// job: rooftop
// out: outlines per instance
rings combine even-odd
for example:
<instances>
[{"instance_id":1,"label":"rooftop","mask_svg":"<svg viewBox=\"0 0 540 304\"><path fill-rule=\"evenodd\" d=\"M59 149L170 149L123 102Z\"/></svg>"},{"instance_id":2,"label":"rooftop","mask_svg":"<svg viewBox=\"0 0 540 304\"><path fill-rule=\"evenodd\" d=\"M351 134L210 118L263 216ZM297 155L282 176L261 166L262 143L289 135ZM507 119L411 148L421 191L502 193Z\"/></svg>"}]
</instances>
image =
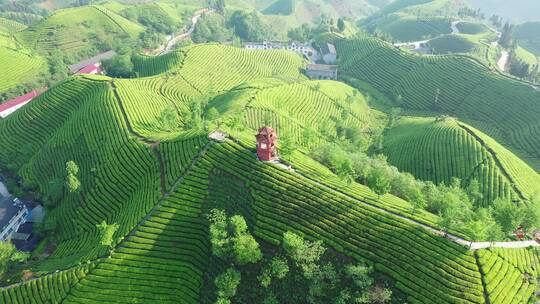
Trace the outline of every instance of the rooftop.
<instances>
[{"instance_id":1,"label":"rooftop","mask_svg":"<svg viewBox=\"0 0 540 304\"><path fill-rule=\"evenodd\" d=\"M30 92L26 94L13 99L5 102L5 103L0 104L0 112L10 109L38 96L45 90L41 89L38 89L40 90L33 90Z\"/></svg>"},{"instance_id":2,"label":"rooftop","mask_svg":"<svg viewBox=\"0 0 540 304\"><path fill-rule=\"evenodd\" d=\"M2 229L8 225L10 220L22 210L24 209L25 205L14 197L0 197L0 228Z\"/></svg>"},{"instance_id":3,"label":"rooftop","mask_svg":"<svg viewBox=\"0 0 540 304\"><path fill-rule=\"evenodd\" d=\"M109 51L101 53L95 56L85 60L80 61L74 64L68 66L71 73L75 73L88 66L99 62L104 59L109 59L115 56L116 52L113 50L109 50Z\"/></svg>"},{"instance_id":4,"label":"rooftop","mask_svg":"<svg viewBox=\"0 0 540 304\"><path fill-rule=\"evenodd\" d=\"M326 43L321 46L321 51L323 55L330 54L337 54L335 47L333 44Z\"/></svg>"},{"instance_id":5,"label":"rooftop","mask_svg":"<svg viewBox=\"0 0 540 304\"><path fill-rule=\"evenodd\" d=\"M95 64L91 64L84 67L77 72L79 74L86 74L91 73L97 70L98 71L100 71L100 67L97 64L93 63Z\"/></svg>"}]
</instances>

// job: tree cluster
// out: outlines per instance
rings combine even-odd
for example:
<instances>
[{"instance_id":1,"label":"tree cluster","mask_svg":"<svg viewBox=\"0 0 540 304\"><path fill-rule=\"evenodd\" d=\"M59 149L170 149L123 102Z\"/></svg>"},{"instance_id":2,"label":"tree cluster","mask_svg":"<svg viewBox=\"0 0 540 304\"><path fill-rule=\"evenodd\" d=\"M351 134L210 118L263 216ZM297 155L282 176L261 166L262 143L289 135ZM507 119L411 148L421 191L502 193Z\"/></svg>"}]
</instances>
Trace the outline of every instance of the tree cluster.
<instances>
[{"instance_id":1,"label":"tree cluster","mask_svg":"<svg viewBox=\"0 0 540 304\"><path fill-rule=\"evenodd\" d=\"M224 17L220 15L216 14L208 14L200 17L194 30L191 36L192 42L198 43L217 42L221 43L232 40L233 36L233 33L231 29L227 28L226 21Z\"/></svg>"},{"instance_id":2,"label":"tree cluster","mask_svg":"<svg viewBox=\"0 0 540 304\"><path fill-rule=\"evenodd\" d=\"M489 205L484 204L483 195L480 189L480 184L475 180L470 181L466 188L462 188L462 182L455 177L449 185L443 183L436 185L430 181L417 181L411 173L401 172L395 167L388 164L385 156L379 155L372 157L360 152L347 152L335 144L325 144L312 151L313 157L328 167L344 180L349 181L356 181L369 186L378 196L390 193L410 202L412 206L411 213L423 209L441 216L440 226L446 230L459 230L465 233L474 240L496 240L503 239L520 226L529 230L540 227L540 215L538 211L540 207L540 198L532 198L531 201L518 203L500 198Z\"/></svg>"},{"instance_id":3,"label":"tree cluster","mask_svg":"<svg viewBox=\"0 0 540 304\"><path fill-rule=\"evenodd\" d=\"M258 243L249 233L247 225L242 216L236 215L229 218L224 211L213 209L208 216L210 223L210 236L213 255L226 260L232 265L214 279L216 291L217 304L231 303L232 298L239 303L261 303L270 304L287 302L296 303L386 303L391 301L392 291L381 284L376 284L372 276L372 268L361 263L354 263L342 261L330 254L321 241L310 241L295 233L287 231L283 234L282 247L271 250L263 256ZM246 235L249 241L244 242L236 240L239 235ZM245 243L250 245L236 246L237 243ZM282 292L276 293L276 289ZM252 257L247 259L241 257Z\"/></svg>"},{"instance_id":4,"label":"tree cluster","mask_svg":"<svg viewBox=\"0 0 540 304\"><path fill-rule=\"evenodd\" d=\"M129 78L135 76L134 67L131 59L132 57L132 50L127 47L123 47L117 51L117 55L112 58L102 60L102 66L108 75L112 77L123 78Z\"/></svg>"},{"instance_id":5,"label":"tree cluster","mask_svg":"<svg viewBox=\"0 0 540 304\"><path fill-rule=\"evenodd\" d=\"M9 270L13 263L19 262L25 262L29 257L30 254L18 251L12 243L8 241L0 241L0 280L3 280L5 275Z\"/></svg>"}]
</instances>

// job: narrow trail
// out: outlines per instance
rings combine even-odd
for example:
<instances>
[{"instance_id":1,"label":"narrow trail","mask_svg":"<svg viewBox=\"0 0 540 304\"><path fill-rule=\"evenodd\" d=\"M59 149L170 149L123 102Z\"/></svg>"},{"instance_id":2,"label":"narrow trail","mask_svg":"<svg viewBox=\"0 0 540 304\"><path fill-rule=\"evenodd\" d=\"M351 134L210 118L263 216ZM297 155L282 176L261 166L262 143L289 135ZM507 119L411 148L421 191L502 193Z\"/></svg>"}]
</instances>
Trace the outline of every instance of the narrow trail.
<instances>
[{"instance_id":1,"label":"narrow trail","mask_svg":"<svg viewBox=\"0 0 540 304\"><path fill-rule=\"evenodd\" d=\"M185 26L180 33L176 35L169 38L166 43L158 48L151 52L152 54L161 55L168 53L171 51L175 44L190 37L193 32L198 21L202 15L212 13L214 10L207 8L202 9L198 10L194 13L190 19L191 23L190 27L186 30Z\"/></svg>"}]
</instances>

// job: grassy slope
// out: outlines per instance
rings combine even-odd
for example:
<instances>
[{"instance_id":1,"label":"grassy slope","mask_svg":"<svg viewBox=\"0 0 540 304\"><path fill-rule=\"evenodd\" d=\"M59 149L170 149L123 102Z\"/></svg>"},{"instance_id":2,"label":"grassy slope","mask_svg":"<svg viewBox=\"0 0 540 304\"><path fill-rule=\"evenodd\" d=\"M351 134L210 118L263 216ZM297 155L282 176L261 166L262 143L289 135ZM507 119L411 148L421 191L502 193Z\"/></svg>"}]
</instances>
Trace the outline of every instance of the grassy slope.
<instances>
[{"instance_id":1,"label":"grassy slope","mask_svg":"<svg viewBox=\"0 0 540 304\"><path fill-rule=\"evenodd\" d=\"M444 182L449 184L452 177L459 177L466 185L470 180L475 179L479 181L484 195L484 204L489 203L498 197L518 197L516 190L528 197L540 189L540 176L534 172L518 158L502 147L493 145L491 140L483 141L487 136L483 135L480 141L466 129L453 119L438 122L433 118L417 118L405 117L400 119L396 126L387 132L384 141L384 150L390 162L402 170L410 172L419 178L426 180L431 180L437 183ZM513 167L520 167L522 170L514 170ZM507 156L502 162L503 155Z\"/></svg>"},{"instance_id":2,"label":"grassy slope","mask_svg":"<svg viewBox=\"0 0 540 304\"><path fill-rule=\"evenodd\" d=\"M376 29L390 35L395 41L414 41L423 40L441 35L450 33L451 31L450 21L444 18L425 18L419 19L413 16L397 14L393 14L378 21Z\"/></svg>"},{"instance_id":3,"label":"grassy slope","mask_svg":"<svg viewBox=\"0 0 540 304\"><path fill-rule=\"evenodd\" d=\"M396 101L396 105L408 110L436 112L454 115L493 137L537 169L540 168L539 140L540 126L535 118L540 112L539 102L540 93L526 85L491 72L488 68L469 58L460 56L448 56L420 57L402 52L379 40L371 38L355 40L342 40L336 41L340 57L341 75L352 83L356 79L366 82L395 100L401 95L402 102Z\"/></svg>"},{"instance_id":4,"label":"grassy slope","mask_svg":"<svg viewBox=\"0 0 540 304\"><path fill-rule=\"evenodd\" d=\"M25 29L26 25L17 22L9 19L1 18L0 16L0 32L14 33Z\"/></svg>"},{"instance_id":5,"label":"grassy slope","mask_svg":"<svg viewBox=\"0 0 540 304\"><path fill-rule=\"evenodd\" d=\"M46 68L46 63L44 59L28 49L20 45L13 37L8 34L0 32L0 65L5 71L9 71L9 73L2 73L0 76L0 93L26 81L30 81Z\"/></svg>"},{"instance_id":6,"label":"grassy slope","mask_svg":"<svg viewBox=\"0 0 540 304\"><path fill-rule=\"evenodd\" d=\"M521 46L525 48L530 52L536 55L536 56L540 56L540 22L529 22L518 26L516 30L516 38Z\"/></svg>"},{"instance_id":7,"label":"grassy slope","mask_svg":"<svg viewBox=\"0 0 540 304\"><path fill-rule=\"evenodd\" d=\"M133 23L111 11L105 8L97 6L84 6L82 7L72 8L60 10L36 24L17 34L18 38L30 47L34 48L41 52L46 52L58 49L69 55L75 55L79 52L90 50L94 48L100 43L107 43L106 39L112 40L124 37L136 38L141 31L145 30L140 25Z\"/></svg>"},{"instance_id":8,"label":"grassy slope","mask_svg":"<svg viewBox=\"0 0 540 304\"><path fill-rule=\"evenodd\" d=\"M252 149L230 142L213 146L195 166L187 171L190 162L205 143L200 134L186 133L150 146L140 141L129 125L137 132L156 121L155 112L168 105L186 106L183 99L210 89L220 96L211 101L227 119L246 108L244 119L249 127L238 136L242 143L253 146L253 128L263 121L249 114L253 110L271 110L286 127L312 123L315 115L322 125L338 113L343 101L352 91L351 87L333 82L307 82L297 71L304 63L298 56L283 52L262 53L214 45L203 45L186 49L184 65L166 74L142 79L114 81L119 100L108 77L75 77L47 92L30 105L0 123L0 135L7 140L0 142L0 163L4 166L13 162L23 167L18 171L29 184L46 187L52 176L62 176L66 160L74 159L80 165L81 194L63 199L51 216L57 220L61 243L51 259L45 261L38 267L52 269L109 254L100 244L95 224L103 220L121 224L113 239L120 244L108 259L98 260L95 266L71 287L63 303L143 302L176 303L197 303L201 292L202 277L209 254L205 198L213 190L208 187L208 174L224 174L233 178L252 195L255 233L259 238L277 244L283 231L291 230L319 239L340 252L358 259L367 259L380 271L396 279L398 288L408 295L411 302L439 303L484 303L480 273L471 252L395 217L360 204L351 198L404 214L410 213L410 205L390 195L378 199L368 188L356 184L346 185L307 156L295 153L293 164L301 175L255 161ZM159 199L160 184L169 189L183 172L189 173L147 220L135 226ZM366 105L361 96L353 103L351 124L365 124L376 118L366 113ZM419 220L436 223L436 216L418 213ZM155 125L146 131L149 136L160 137ZM23 142L31 144L30 161L27 152L22 154ZM28 289L19 288L27 296Z\"/></svg>"}]
</instances>

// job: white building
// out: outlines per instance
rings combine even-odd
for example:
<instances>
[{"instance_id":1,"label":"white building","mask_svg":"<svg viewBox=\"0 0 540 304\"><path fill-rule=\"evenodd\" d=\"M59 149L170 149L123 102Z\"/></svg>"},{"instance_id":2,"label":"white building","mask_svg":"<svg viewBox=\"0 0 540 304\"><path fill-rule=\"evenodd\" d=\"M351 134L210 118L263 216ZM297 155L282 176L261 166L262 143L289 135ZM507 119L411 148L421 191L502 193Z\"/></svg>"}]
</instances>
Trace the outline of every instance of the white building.
<instances>
[{"instance_id":1,"label":"white building","mask_svg":"<svg viewBox=\"0 0 540 304\"><path fill-rule=\"evenodd\" d=\"M0 197L0 241L4 241L10 238L18 230L21 225L25 223L29 214L28 209L25 204L16 198L10 197Z\"/></svg>"},{"instance_id":2,"label":"white building","mask_svg":"<svg viewBox=\"0 0 540 304\"><path fill-rule=\"evenodd\" d=\"M9 115L13 113L28 103L33 99L39 95L43 89L39 90L34 90L29 93L26 94L11 100L5 102L0 104L0 116L1 118L5 118Z\"/></svg>"},{"instance_id":3,"label":"white building","mask_svg":"<svg viewBox=\"0 0 540 304\"><path fill-rule=\"evenodd\" d=\"M292 51L304 55L310 59L317 56L317 52L312 46L308 44L304 44L296 42L287 43L275 42L270 42L264 41L262 42L248 42L244 43L244 48L251 50L269 50L280 49Z\"/></svg>"}]
</instances>

